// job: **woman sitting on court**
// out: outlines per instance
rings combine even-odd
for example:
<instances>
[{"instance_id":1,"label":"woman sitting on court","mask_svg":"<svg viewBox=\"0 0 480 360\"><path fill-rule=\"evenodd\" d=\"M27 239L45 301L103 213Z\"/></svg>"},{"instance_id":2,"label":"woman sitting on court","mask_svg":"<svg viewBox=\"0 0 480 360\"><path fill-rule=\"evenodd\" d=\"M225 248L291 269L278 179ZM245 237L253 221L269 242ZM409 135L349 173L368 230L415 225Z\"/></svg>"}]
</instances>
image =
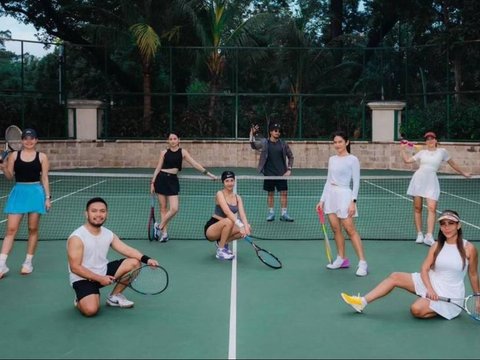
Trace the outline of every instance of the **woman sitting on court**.
<instances>
[{"instance_id":1,"label":"woman sitting on court","mask_svg":"<svg viewBox=\"0 0 480 360\"><path fill-rule=\"evenodd\" d=\"M150 191L157 194L160 207L161 219L161 223L155 223L155 239L165 243L169 238L167 232L168 224L178 212L179 206L179 193L180 189L179 182L177 175L182 169L183 160L189 162L194 168L213 179L216 179L216 176L207 171L203 166L193 159L189 152L185 149L180 148L180 139L177 133L171 132L168 137L168 148L160 152L158 164L153 174L151 182Z\"/></svg>"},{"instance_id":2,"label":"woman sitting on court","mask_svg":"<svg viewBox=\"0 0 480 360\"><path fill-rule=\"evenodd\" d=\"M444 301L439 301L439 296L450 298L460 299L465 297L464 277L468 271L471 287L474 293L480 293L478 270L478 255L475 246L463 238L460 220L458 213L451 210L445 210L439 217L440 229L437 240L430 249L422 265L420 273L395 272L381 282L372 290L364 296L352 296L342 293L341 295L345 302L353 307L357 312L361 312L370 303L389 294L394 288L401 288L419 296L410 307L411 314L418 318L430 318L439 315L447 319L452 319L459 315L461 309L455 305Z\"/></svg>"},{"instance_id":3,"label":"woman sitting on court","mask_svg":"<svg viewBox=\"0 0 480 360\"><path fill-rule=\"evenodd\" d=\"M248 222L241 197L234 192L235 180L235 174L231 171L224 171L221 176L223 189L216 192L214 213L204 227L205 237L210 241L216 241L217 250L216 251L216 258L222 260L232 260L234 256L228 245L229 242L250 235L251 228Z\"/></svg>"}]
</instances>

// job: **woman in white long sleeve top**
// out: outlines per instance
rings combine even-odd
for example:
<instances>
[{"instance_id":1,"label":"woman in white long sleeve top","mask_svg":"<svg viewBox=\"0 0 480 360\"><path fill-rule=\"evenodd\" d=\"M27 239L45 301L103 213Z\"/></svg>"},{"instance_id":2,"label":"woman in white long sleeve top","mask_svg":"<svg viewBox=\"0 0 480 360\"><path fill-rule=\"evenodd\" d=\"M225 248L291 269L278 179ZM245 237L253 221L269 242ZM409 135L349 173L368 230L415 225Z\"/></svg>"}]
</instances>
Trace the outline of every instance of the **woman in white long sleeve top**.
<instances>
[{"instance_id":1,"label":"woman in white long sleeve top","mask_svg":"<svg viewBox=\"0 0 480 360\"><path fill-rule=\"evenodd\" d=\"M350 265L350 261L345 255L345 238L342 231L342 227L344 228L352 242L354 249L359 259L358 267L356 273L357 276L365 276L369 273L361 239L355 227L354 218L358 216L356 204L359 189L360 177L360 166L358 158L350 153L350 142L346 134L341 131L337 131L333 136L333 144L337 154L329 158L327 180L325 184L321 198L317 205L317 209L321 208L323 212L328 215L329 222L333 232L337 248L337 257L332 264L328 264L326 268L333 269L348 268ZM352 189L350 186L351 182L353 185Z\"/></svg>"}]
</instances>

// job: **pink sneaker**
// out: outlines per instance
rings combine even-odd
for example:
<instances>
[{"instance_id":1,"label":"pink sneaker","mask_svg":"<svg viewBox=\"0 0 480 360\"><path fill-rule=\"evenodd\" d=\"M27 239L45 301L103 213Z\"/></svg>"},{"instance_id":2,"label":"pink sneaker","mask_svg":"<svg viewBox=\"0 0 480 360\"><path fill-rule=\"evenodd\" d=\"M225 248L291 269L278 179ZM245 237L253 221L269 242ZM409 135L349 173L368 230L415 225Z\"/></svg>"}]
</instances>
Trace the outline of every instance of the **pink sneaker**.
<instances>
[{"instance_id":1,"label":"pink sneaker","mask_svg":"<svg viewBox=\"0 0 480 360\"><path fill-rule=\"evenodd\" d=\"M350 262L348 258L342 258L339 256L337 256L337 257L333 262L332 264L327 264L327 268L330 269L349 268L350 264Z\"/></svg>"}]
</instances>

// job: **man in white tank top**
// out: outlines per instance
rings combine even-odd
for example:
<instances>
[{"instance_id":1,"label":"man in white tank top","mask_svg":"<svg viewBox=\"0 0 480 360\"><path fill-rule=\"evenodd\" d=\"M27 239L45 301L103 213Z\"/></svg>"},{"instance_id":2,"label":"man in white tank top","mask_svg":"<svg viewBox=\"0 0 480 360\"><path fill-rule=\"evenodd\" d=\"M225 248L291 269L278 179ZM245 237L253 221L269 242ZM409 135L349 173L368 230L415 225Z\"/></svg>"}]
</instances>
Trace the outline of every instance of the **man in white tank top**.
<instances>
[{"instance_id":1,"label":"man in white tank top","mask_svg":"<svg viewBox=\"0 0 480 360\"><path fill-rule=\"evenodd\" d=\"M141 262L150 265L158 265L157 261L148 257L120 240L118 236L103 226L108 214L108 206L104 199L99 197L88 200L86 207L86 223L74 231L67 240L67 249L70 283L77 294L74 303L81 313L86 316L95 316L100 308L100 288L111 284L125 274L141 266ZM123 308L130 308L135 304L126 298L122 293L127 286L119 283L113 289L107 300L107 305ZM109 262L107 256L110 247L126 258Z\"/></svg>"}]
</instances>

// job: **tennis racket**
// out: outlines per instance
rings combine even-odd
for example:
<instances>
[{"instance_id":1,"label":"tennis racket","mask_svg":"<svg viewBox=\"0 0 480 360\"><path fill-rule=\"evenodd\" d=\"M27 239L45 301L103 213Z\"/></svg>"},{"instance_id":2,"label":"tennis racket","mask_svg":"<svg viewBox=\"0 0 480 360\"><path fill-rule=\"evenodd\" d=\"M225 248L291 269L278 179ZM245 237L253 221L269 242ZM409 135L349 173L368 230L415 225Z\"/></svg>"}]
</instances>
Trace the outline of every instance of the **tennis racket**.
<instances>
[{"instance_id":1,"label":"tennis racket","mask_svg":"<svg viewBox=\"0 0 480 360\"><path fill-rule=\"evenodd\" d=\"M4 161L12 151L17 151L21 150L22 146L22 131L18 126L12 125L6 129L5 134L5 149L1 156L0 162Z\"/></svg>"},{"instance_id":2,"label":"tennis racket","mask_svg":"<svg viewBox=\"0 0 480 360\"><path fill-rule=\"evenodd\" d=\"M155 235L155 221L156 223L155 216L155 196L153 193L150 198L150 212L149 216L147 229L148 231L148 237L149 241L158 240Z\"/></svg>"},{"instance_id":3,"label":"tennis racket","mask_svg":"<svg viewBox=\"0 0 480 360\"><path fill-rule=\"evenodd\" d=\"M167 271L161 266L144 265L131 271L120 278L115 280L115 283L126 285L136 292L145 295L156 295L162 293L168 287L169 281L169 276Z\"/></svg>"},{"instance_id":4,"label":"tennis racket","mask_svg":"<svg viewBox=\"0 0 480 360\"><path fill-rule=\"evenodd\" d=\"M251 237L245 235L244 239L253 246L254 249L258 258L259 258L261 262L270 267L274 269L278 269L282 268L282 264L280 260L275 256L271 253L264 249L263 249L254 243Z\"/></svg>"},{"instance_id":5,"label":"tennis racket","mask_svg":"<svg viewBox=\"0 0 480 360\"><path fill-rule=\"evenodd\" d=\"M332 265L332 253L330 244L325 223L325 219L323 210L319 207L317 210L318 215L320 223L321 223L324 236L324 240L325 250L328 262Z\"/></svg>"},{"instance_id":6,"label":"tennis racket","mask_svg":"<svg viewBox=\"0 0 480 360\"><path fill-rule=\"evenodd\" d=\"M469 316L475 320L480 321L480 294L474 294L463 298L456 298L458 299L453 298L439 297L439 300L446 302L452 303L466 312ZM458 304L462 301L462 305Z\"/></svg>"}]
</instances>

